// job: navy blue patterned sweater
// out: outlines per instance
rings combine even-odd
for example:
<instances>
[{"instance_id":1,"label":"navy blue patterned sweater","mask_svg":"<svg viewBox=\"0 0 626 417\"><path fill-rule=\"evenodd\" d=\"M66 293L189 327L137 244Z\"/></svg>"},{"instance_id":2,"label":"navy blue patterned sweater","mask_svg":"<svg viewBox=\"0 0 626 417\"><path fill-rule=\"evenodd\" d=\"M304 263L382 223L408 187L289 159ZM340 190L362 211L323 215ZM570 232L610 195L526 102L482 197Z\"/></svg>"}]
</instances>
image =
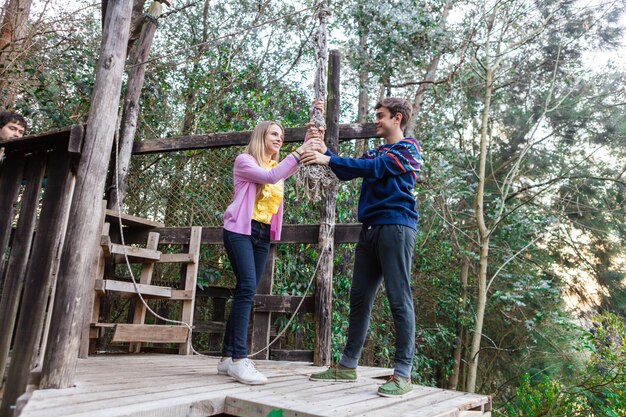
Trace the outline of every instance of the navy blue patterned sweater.
<instances>
[{"instance_id":1,"label":"navy blue patterned sweater","mask_svg":"<svg viewBox=\"0 0 626 417\"><path fill-rule=\"evenodd\" d=\"M325 153L330 157L329 166L340 180L349 180L359 177L363 178L358 207L358 220L366 226L373 225L385 225L394 224L403 225L416 229L418 217L415 200L412 191L423 162L421 146L415 138L405 138L394 144L384 144L366 152L359 158L346 158L337 156L329 150Z\"/></svg>"}]
</instances>

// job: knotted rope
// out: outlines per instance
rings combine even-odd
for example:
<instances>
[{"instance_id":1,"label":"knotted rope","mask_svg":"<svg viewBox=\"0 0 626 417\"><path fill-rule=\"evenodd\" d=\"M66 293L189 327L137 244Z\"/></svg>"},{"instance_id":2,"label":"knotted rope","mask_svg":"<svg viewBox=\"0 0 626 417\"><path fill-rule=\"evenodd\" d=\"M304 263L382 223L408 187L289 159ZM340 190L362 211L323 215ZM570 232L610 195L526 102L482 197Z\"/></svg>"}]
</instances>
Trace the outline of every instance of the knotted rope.
<instances>
[{"instance_id":1,"label":"knotted rope","mask_svg":"<svg viewBox=\"0 0 626 417\"><path fill-rule=\"evenodd\" d=\"M327 27L327 20L330 15L330 11L325 1L321 0L316 5L316 17L319 21L318 27L313 39L314 46L316 53L316 71L314 83L314 94L315 100L322 100L326 101L326 96L328 64ZM310 201L318 201L325 193L338 179L327 166L319 165L300 165L296 174L296 180L299 187L297 188L304 190L305 197ZM326 126L323 112L313 106L311 112L310 124L321 130L325 130Z\"/></svg>"}]
</instances>

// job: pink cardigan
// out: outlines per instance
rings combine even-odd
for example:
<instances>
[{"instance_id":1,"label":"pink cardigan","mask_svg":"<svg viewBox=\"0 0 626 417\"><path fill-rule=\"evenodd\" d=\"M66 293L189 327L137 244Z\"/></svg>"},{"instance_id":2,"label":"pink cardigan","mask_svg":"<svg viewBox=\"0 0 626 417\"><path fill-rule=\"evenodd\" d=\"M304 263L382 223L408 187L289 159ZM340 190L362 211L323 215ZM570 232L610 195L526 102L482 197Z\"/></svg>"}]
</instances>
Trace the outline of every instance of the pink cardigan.
<instances>
[{"instance_id":1,"label":"pink cardigan","mask_svg":"<svg viewBox=\"0 0 626 417\"><path fill-rule=\"evenodd\" d=\"M290 154L273 168L269 170L260 167L252 156L248 154L241 154L236 157L233 170L234 190L233 202L229 205L224 214L224 228L232 232L249 235L251 234L251 221L256 195L256 184L273 184L292 175L297 169L298 163L295 157ZM270 240L280 240L282 224L283 208L282 200L278 212L272 216L270 227Z\"/></svg>"}]
</instances>

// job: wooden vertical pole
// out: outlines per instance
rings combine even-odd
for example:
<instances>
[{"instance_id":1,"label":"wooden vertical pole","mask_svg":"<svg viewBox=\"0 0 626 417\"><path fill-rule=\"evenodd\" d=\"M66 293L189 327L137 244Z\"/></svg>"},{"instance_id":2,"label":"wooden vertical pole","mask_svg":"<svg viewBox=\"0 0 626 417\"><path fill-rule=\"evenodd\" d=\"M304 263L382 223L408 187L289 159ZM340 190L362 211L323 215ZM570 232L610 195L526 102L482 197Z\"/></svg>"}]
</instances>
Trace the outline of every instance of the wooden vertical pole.
<instances>
[{"instance_id":1,"label":"wooden vertical pole","mask_svg":"<svg viewBox=\"0 0 626 417\"><path fill-rule=\"evenodd\" d=\"M338 185L335 181L327 190L322 199L323 203L320 222L318 246L321 258L316 278L315 305L315 337L314 366L320 366L329 365L331 356L331 321L334 239L334 227L336 219L335 210ZM339 133L339 126L338 122L340 98L340 55L338 50L331 50L329 58L329 78L326 123L327 128L326 135L327 147L337 153Z\"/></svg>"},{"instance_id":2,"label":"wooden vertical pole","mask_svg":"<svg viewBox=\"0 0 626 417\"><path fill-rule=\"evenodd\" d=\"M84 283L100 237L100 220L101 202L112 145L122 82L122 78L129 32L132 0L120 0L108 3L104 26L102 44L99 58L82 154L78 168L76 188L73 198L70 220L61 258L61 265L58 276L56 297L53 309L52 319L42 372L41 388L66 388L72 385L79 351L85 296Z\"/></svg>"},{"instance_id":3,"label":"wooden vertical pole","mask_svg":"<svg viewBox=\"0 0 626 417\"><path fill-rule=\"evenodd\" d=\"M270 341L271 319L271 313L267 312L254 312L252 318L252 335L250 343L250 348L251 352L256 352L266 347ZM276 244L271 244L265 269L262 277L257 289L257 294L272 294L273 278L276 254ZM253 356L253 359L269 359L269 348Z\"/></svg>"},{"instance_id":4,"label":"wooden vertical pole","mask_svg":"<svg viewBox=\"0 0 626 417\"><path fill-rule=\"evenodd\" d=\"M112 190L108 202L108 208L119 212L118 203L123 209L126 187L128 180L128 172L139 112L139 99L145 76L146 64L144 64L149 54L157 26L157 18L161 15L163 7L159 1L153 1L146 14L137 47L132 60L132 65L128 73L128 79L124 101L124 109L120 127L120 145L118 159L119 181L119 190L117 189L115 180L112 181Z\"/></svg>"}]
</instances>

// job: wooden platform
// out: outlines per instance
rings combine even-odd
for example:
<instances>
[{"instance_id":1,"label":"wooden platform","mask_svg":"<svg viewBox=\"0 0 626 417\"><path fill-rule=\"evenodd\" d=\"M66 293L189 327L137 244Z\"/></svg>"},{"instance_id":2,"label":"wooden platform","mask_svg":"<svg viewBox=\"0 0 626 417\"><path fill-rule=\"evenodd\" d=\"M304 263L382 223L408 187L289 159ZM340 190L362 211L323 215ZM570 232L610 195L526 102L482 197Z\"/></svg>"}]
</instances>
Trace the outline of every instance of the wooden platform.
<instances>
[{"instance_id":1,"label":"wooden platform","mask_svg":"<svg viewBox=\"0 0 626 417\"><path fill-rule=\"evenodd\" d=\"M491 402L489 396L470 394L427 387L415 386L412 393L402 398L383 398L376 394L377 387L384 381L381 377L391 374L390 369L359 367L359 381L352 383L330 383L308 381L308 374L324 369L302 363L267 361L257 361L257 366L270 380L265 386L249 386L238 383L228 376L217 375L216 366L217 359L196 356L160 355L153 354L125 355L102 355L79 360L76 387L62 390L38 390L33 392L21 412L20 417L69 417L73 416L96 417L130 416L135 417L201 417L221 414L248 417L378 416L382 417L419 416L423 417L490 416Z\"/></svg>"}]
</instances>

